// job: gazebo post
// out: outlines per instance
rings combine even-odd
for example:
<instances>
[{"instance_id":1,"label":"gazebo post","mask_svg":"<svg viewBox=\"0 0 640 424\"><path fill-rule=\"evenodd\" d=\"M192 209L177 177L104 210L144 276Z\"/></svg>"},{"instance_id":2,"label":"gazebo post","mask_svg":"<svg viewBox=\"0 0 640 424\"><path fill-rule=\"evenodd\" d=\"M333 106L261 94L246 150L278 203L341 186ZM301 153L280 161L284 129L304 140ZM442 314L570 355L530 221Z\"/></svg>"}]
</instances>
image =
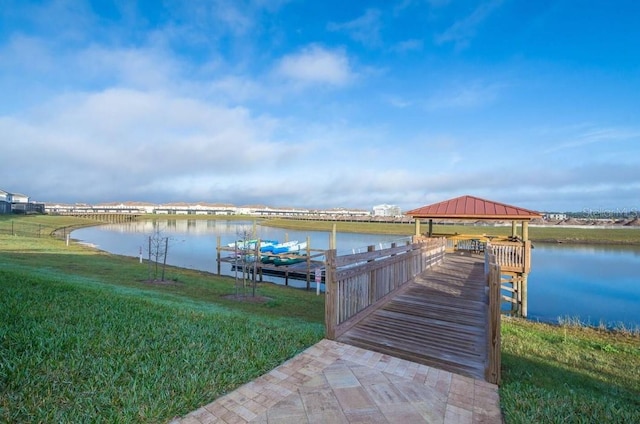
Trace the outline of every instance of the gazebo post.
<instances>
[{"instance_id":1,"label":"gazebo post","mask_svg":"<svg viewBox=\"0 0 640 424\"><path fill-rule=\"evenodd\" d=\"M521 313L523 318L526 318L528 313L527 288L528 269L525 269L525 271L522 275L522 290ZM528 268L531 259L529 256L531 253L530 248L527 248L528 244L528 221L522 221L522 236L523 242L525 246L525 253L528 257L525 260L526 267Z\"/></svg>"},{"instance_id":2,"label":"gazebo post","mask_svg":"<svg viewBox=\"0 0 640 424\"><path fill-rule=\"evenodd\" d=\"M415 223L415 235L416 237L420 236L420 220L419 218L415 218L414 225Z\"/></svg>"},{"instance_id":3,"label":"gazebo post","mask_svg":"<svg viewBox=\"0 0 640 424\"><path fill-rule=\"evenodd\" d=\"M516 237L517 235L517 221L513 220L512 223L512 229L511 233L512 237Z\"/></svg>"},{"instance_id":4,"label":"gazebo post","mask_svg":"<svg viewBox=\"0 0 640 424\"><path fill-rule=\"evenodd\" d=\"M429 219L428 232L428 236L431 237L433 236L433 219Z\"/></svg>"},{"instance_id":5,"label":"gazebo post","mask_svg":"<svg viewBox=\"0 0 640 424\"><path fill-rule=\"evenodd\" d=\"M527 292L527 273L523 273L521 277L522 282L521 285L521 315L523 318L527 318L528 311Z\"/></svg>"}]
</instances>

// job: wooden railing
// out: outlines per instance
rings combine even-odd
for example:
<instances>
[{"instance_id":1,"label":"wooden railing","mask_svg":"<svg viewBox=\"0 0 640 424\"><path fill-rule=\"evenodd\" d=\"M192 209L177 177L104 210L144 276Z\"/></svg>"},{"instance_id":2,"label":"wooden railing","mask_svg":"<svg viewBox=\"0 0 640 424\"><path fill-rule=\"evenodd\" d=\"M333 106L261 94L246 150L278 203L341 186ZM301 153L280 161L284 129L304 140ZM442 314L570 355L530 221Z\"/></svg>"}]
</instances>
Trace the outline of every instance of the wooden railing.
<instances>
[{"instance_id":1,"label":"wooden railing","mask_svg":"<svg viewBox=\"0 0 640 424\"><path fill-rule=\"evenodd\" d=\"M462 251L475 252L479 253L484 251L486 244L486 240L482 237L477 237L465 235L457 235L453 236L447 236L447 252Z\"/></svg>"},{"instance_id":2,"label":"wooden railing","mask_svg":"<svg viewBox=\"0 0 640 424\"><path fill-rule=\"evenodd\" d=\"M368 252L349 255L337 256L335 250L329 250L326 255L326 284L325 313L326 337L334 340L362 319L375 310L376 304L382 304L404 285L428 268L442 261L444 257L446 241L444 238L423 238L407 245L393 247L377 251L370 247Z\"/></svg>"},{"instance_id":3,"label":"wooden railing","mask_svg":"<svg viewBox=\"0 0 640 424\"><path fill-rule=\"evenodd\" d=\"M501 379L501 268L497 261L496 256L492 254L491 249L487 249L485 253L485 273L487 281L488 302L487 315L487 359L485 367L485 380L491 383L499 384Z\"/></svg>"},{"instance_id":4,"label":"wooden railing","mask_svg":"<svg viewBox=\"0 0 640 424\"><path fill-rule=\"evenodd\" d=\"M507 272L514 272L527 273L530 271L531 261L531 241L519 242L506 242L500 241L498 242L492 242L487 244L487 250L490 250L490 253L495 256L495 262L500 266L502 271Z\"/></svg>"}]
</instances>

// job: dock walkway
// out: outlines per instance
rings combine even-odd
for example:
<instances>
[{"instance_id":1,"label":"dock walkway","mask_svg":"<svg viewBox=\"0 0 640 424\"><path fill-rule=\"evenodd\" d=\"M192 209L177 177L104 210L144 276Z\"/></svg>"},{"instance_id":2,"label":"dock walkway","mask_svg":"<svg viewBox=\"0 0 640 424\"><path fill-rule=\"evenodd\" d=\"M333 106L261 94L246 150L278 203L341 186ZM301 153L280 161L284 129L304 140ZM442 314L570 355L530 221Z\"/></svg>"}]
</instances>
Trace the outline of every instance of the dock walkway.
<instances>
[{"instance_id":1,"label":"dock walkway","mask_svg":"<svg viewBox=\"0 0 640 424\"><path fill-rule=\"evenodd\" d=\"M486 333L487 305L486 281L483 256L457 252L447 254L443 262L419 275L388 302L338 338L337 341L475 378L484 379L484 370L487 357L487 337Z\"/></svg>"}]
</instances>

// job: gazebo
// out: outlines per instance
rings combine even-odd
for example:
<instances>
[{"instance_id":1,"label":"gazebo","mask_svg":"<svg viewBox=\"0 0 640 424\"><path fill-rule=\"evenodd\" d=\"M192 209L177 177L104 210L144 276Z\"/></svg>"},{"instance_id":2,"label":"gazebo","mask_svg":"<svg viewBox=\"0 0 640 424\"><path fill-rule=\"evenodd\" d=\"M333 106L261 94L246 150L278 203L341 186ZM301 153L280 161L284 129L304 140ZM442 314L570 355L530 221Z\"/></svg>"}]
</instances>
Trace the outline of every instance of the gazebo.
<instances>
[{"instance_id":1,"label":"gazebo","mask_svg":"<svg viewBox=\"0 0 640 424\"><path fill-rule=\"evenodd\" d=\"M421 220L428 220L428 226L427 237L433 237L433 220L444 221L511 221L511 237L505 240L492 240L489 244L501 268L506 285L503 285L503 289L512 293L511 297L503 296L504 300L511 302L514 313L527 317L527 302L526 298L527 284L527 275L530 270L530 258L531 244L528 238L528 224L532 219L541 218L541 214L535 211L473 196L467 195L417 208L404 213L414 219L416 228L415 232L416 238L421 236ZM461 243L457 244L457 239L450 244L454 250L463 246L470 250L477 251L477 244ZM518 236L518 223L522 233ZM456 237L464 239L464 235Z\"/></svg>"}]
</instances>

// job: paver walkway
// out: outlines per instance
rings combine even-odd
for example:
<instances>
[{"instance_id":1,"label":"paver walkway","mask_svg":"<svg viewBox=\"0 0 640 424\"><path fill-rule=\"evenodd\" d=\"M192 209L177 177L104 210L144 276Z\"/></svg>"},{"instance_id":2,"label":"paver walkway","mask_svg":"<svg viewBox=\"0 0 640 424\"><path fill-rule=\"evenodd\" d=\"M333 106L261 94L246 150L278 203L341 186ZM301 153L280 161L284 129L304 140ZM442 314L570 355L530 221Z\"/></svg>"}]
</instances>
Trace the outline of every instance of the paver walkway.
<instances>
[{"instance_id":1,"label":"paver walkway","mask_svg":"<svg viewBox=\"0 0 640 424\"><path fill-rule=\"evenodd\" d=\"M502 423L497 385L337 342L325 339L266 374L251 382L180 419L174 419L170 424L239 423L293 423L297 424L310 423Z\"/></svg>"}]
</instances>

